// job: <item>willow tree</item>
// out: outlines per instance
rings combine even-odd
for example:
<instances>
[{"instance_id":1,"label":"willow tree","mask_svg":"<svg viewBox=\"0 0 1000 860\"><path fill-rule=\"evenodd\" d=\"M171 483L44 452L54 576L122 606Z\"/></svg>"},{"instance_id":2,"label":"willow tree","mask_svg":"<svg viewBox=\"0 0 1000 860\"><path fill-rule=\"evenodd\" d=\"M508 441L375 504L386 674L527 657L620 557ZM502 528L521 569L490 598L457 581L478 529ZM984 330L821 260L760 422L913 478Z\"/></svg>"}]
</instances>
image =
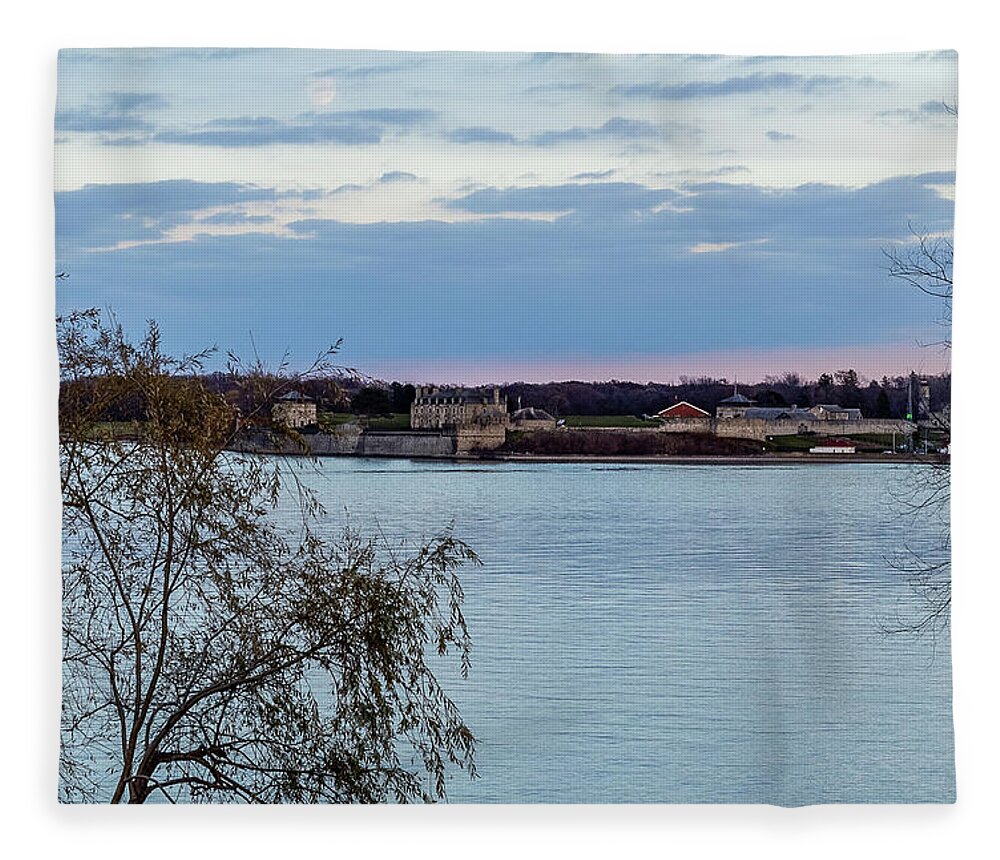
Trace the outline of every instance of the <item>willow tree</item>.
<instances>
[{"instance_id":1,"label":"willow tree","mask_svg":"<svg viewBox=\"0 0 1000 860\"><path fill-rule=\"evenodd\" d=\"M230 452L241 424L261 416L277 393L275 378L250 372L240 381L258 391L256 414L246 415L198 376L206 354L176 359L164 353L155 324L138 344L93 312L60 319L60 462L63 498L63 703L60 796L65 801L381 802L443 799L452 770L475 775L473 734L435 676L444 660L456 660L464 676L469 667L469 635L462 612L463 592L455 572L477 556L447 530L406 553L348 530L332 542L319 535L320 504L302 486L296 496L302 514L293 533L271 515L291 477L277 460ZM140 411L130 426L108 426L103 419L124 401Z\"/></svg>"}]
</instances>

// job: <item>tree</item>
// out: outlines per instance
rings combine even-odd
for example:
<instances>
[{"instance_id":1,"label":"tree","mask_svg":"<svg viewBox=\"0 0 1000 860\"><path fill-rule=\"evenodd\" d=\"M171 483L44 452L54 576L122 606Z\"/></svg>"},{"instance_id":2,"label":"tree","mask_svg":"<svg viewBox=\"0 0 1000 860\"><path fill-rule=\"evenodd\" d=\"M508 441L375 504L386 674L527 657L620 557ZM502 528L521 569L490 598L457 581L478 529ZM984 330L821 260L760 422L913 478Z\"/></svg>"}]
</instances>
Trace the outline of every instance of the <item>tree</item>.
<instances>
[{"instance_id":1,"label":"tree","mask_svg":"<svg viewBox=\"0 0 1000 860\"><path fill-rule=\"evenodd\" d=\"M891 404L884 384L879 389L876 408L876 418L891 418Z\"/></svg>"},{"instance_id":2,"label":"tree","mask_svg":"<svg viewBox=\"0 0 1000 860\"><path fill-rule=\"evenodd\" d=\"M755 396L758 404L763 407L783 407L788 405L786 398L781 393L771 389L767 389Z\"/></svg>"},{"instance_id":3,"label":"tree","mask_svg":"<svg viewBox=\"0 0 1000 860\"><path fill-rule=\"evenodd\" d=\"M861 402L860 381L857 372L854 369L840 370L835 373L836 384L841 388L840 401L840 405L850 408L858 408Z\"/></svg>"},{"instance_id":4,"label":"tree","mask_svg":"<svg viewBox=\"0 0 1000 860\"><path fill-rule=\"evenodd\" d=\"M950 237L929 236L918 231L910 224L911 241L903 245L886 247L882 251L888 262L888 272L891 277L902 280L924 293L941 301L941 312L939 323L947 329L947 335L937 344L950 350L951 342L950 332L953 295L953 243Z\"/></svg>"},{"instance_id":5,"label":"tree","mask_svg":"<svg viewBox=\"0 0 1000 860\"><path fill-rule=\"evenodd\" d=\"M391 393L391 403L392 411L396 413L408 413L416 396L416 388L411 384L402 384L398 382L393 382L390 387Z\"/></svg>"},{"instance_id":6,"label":"tree","mask_svg":"<svg viewBox=\"0 0 1000 860\"><path fill-rule=\"evenodd\" d=\"M351 406L354 412L365 415L380 414L386 414L392 412L393 407L389 393L383 388L375 386L367 386L360 389L351 400Z\"/></svg>"},{"instance_id":7,"label":"tree","mask_svg":"<svg viewBox=\"0 0 1000 860\"><path fill-rule=\"evenodd\" d=\"M229 452L241 423L249 419L195 375L208 353L177 359L164 353L155 324L138 344L90 311L60 319L60 463L64 510L63 616L64 670L60 792L62 799L141 803L149 799L264 802L365 802L446 798L446 774L453 768L475 775L475 738L434 674L442 659L456 658L463 675L468 671L470 646L457 568L478 561L472 549L446 531L408 552L349 530L332 543L318 532L319 503L280 461ZM109 408L139 394L144 413L125 438L102 423ZM300 525L292 532L270 514L289 484L298 500ZM251 386L270 377L243 370L241 376Z\"/></svg>"},{"instance_id":8,"label":"tree","mask_svg":"<svg viewBox=\"0 0 1000 860\"><path fill-rule=\"evenodd\" d=\"M950 622L951 594L950 532L948 520L950 501L950 460L931 462L921 474L920 479L906 489L900 500L905 512L924 528L928 521L936 525L940 536L936 546L918 551L908 547L890 562L906 576L923 604L923 612L915 618L901 619L890 630L917 632L947 627ZM911 225L912 240L905 245L886 248L882 250L889 263L888 274L941 301L940 323L948 329L939 344L943 349L951 350L950 330L953 294L953 243L949 237L934 237L916 232ZM950 410L940 410L931 417L937 429L950 436Z\"/></svg>"}]
</instances>

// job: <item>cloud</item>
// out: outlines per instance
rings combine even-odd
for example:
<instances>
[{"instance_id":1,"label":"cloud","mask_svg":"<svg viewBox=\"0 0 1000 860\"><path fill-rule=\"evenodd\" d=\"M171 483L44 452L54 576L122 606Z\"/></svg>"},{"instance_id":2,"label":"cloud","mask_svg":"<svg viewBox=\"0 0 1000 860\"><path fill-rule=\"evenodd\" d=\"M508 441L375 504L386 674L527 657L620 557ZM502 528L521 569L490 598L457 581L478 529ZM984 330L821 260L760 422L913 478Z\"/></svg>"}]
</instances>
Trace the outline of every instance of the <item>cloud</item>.
<instances>
[{"instance_id":1,"label":"cloud","mask_svg":"<svg viewBox=\"0 0 1000 860\"><path fill-rule=\"evenodd\" d=\"M686 179L718 177L750 172L749 168L743 165L725 165L715 168L695 168L648 172L648 176L658 179Z\"/></svg>"},{"instance_id":2,"label":"cloud","mask_svg":"<svg viewBox=\"0 0 1000 860\"><path fill-rule=\"evenodd\" d=\"M820 183L809 183L786 189L770 189L755 185L708 182L686 186L682 205L690 210L693 221L712 225L712 234L693 237L700 241L746 241L767 238L775 242L820 241L832 247L840 243L845 254L859 242L871 244L903 238L908 235L908 222L921 223L931 232L951 230L953 203L936 192L926 177L939 178L936 174L890 178L857 189Z\"/></svg>"},{"instance_id":3,"label":"cloud","mask_svg":"<svg viewBox=\"0 0 1000 860\"><path fill-rule=\"evenodd\" d=\"M627 211L650 210L680 195L671 189L650 189L637 183L612 183L570 184L501 189L492 188L482 189L444 203L447 208L482 214L529 212L586 212L598 214Z\"/></svg>"},{"instance_id":4,"label":"cloud","mask_svg":"<svg viewBox=\"0 0 1000 860\"><path fill-rule=\"evenodd\" d=\"M318 191L283 191L235 182L204 183L187 180L165 180L164 182L88 185L79 190L60 192L55 195L57 246L61 252L113 247L124 243L162 240L172 228L194 222L194 214L202 210L260 202L274 202L286 199L310 200L323 193ZM241 209L231 213L217 213L205 219L205 223L264 223L264 221L245 221L260 216L244 216Z\"/></svg>"},{"instance_id":5,"label":"cloud","mask_svg":"<svg viewBox=\"0 0 1000 860\"><path fill-rule=\"evenodd\" d=\"M495 143L514 144L520 142L513 134L484 126L456 128L446 133L445 137L452 142L461 144L484 143Z\"/></svg>"},{"instance_id":6,"label":"cloud","mask_svg":"<svg viewBox=\"0 0 1000 860\"><path fill-rule=\"evenodd\" d=\"M773 142L778 142L789 141L797 139L795 135L774 130L770 130L766 133L766 137Z\"/></svg>"},{"instance_id":7,"label":"cloud","mask_svg":"<svg viewBox=\"0 0 1000 860\"><path fill-rule=\"evenodd\" d=\"M57 111L55 119L56 131L93 132L149 132L154 126L144 116L144 111L160 109L168 106L167 100L160 94L149 92L107 92L96 101L80 107Z\"/></svg>"},{"instance_id":8,"label":"cloud","mask_svg":"<svg viewBox=\"0 0 1000 860\"><path fill-rule=\"evenodd\" d=\"M871 77L817 75L807 76L783 72L777 72L769 74L755 73L750 75L729 77L721 81L691 81L680 84L647 83L612 87L612 92L625 96L677 101L745 94L792 91L810 94L825 92L850 86L871 87L885 84Z\"/></svg>"},{"instance_id":9,"label":"cloud","mask_svg":"<svg viewBox=\"0 0 1000 860\"><path fill-rule=\"evenodd\" d=\"M617 172L617 170L613 168L602 171L586 172L579 173L572 176L569 178L574 180L587 179L593 180L607 178Z\"/></svg>"},{"instance_id":10,"label":"cloud","mask_svg":"<svg viewBox=\"0 0 1000 860\"><path fill-rule=\"evenodd\" d=\"M101 145L112 147L130 147L145 146L149 138L130 135L125 136L111 137L101 140Z\"/></svg>"},{"instance_id":11,"label":"cloud","mask_svg":"<svg viewBox=\"0 0 1000 860\"><path fill-rule=\"evenodd\" d=\"M300 114L290 121L267 116L223 118L213 119L193 129L161 131L152 136L153 140L164 143L218 147L251 147L285 144L307 145L333 143L347 145L377 144L391 131L405 131L436 116L436 111L416 109L386 108L349 111L319 112L308 112Z\"/></svg>"},{"instance_id":12,"label":"cloud","mask_svg":"<svg viewBox=\"0 0 1000 860\"><path fill-rule=\"evenodd\" d=\"M920 105L919 110L921 114L942 116L945 115L950 115L952 112L946 104L942 101L926 101Z\"/></svg>"},{"instance_id":13,"label":"cloud","mask_svg":"<svg viewBox=\"0 0 1000 860\"><path fill-rule=\"evenodd\" d=\"M924 185L932 186L939 185L954 185L956 180L956 171L939 171L937 172L929 172L918 175L914 177L914 181Z\"/></svg>"},{"instance_id":14,"label":"cloud","mask_svg":"<svg viewBox=\"0 0 1000 860\"><path fill-rule=\"evenodd\" d=\"M155 48L109 48L107 49L60 49L59 54L59 62L105 63L158 63L172 61L220 61L233 60L262 53L268 49L242 48L187 48L177 49Z\"/></svg>"},{"instance_id":15,"label":"cloud","mask_svg":"<svg viewBox=\"0 0 1000 860\"><path fill-rule=\"evenodd\" d=\"M511 133L484 126L457 128L447 133L445 137L453 142L462 144L479 143L516 144L543 147L605 139L623 141L696 139L702 132L696 127L672 121L657 124L644 120L615 116L598 126L577 126L569 128L539 131L520 138Z\"/></svg>"},{"instance_id":16,"label":"cloud","mask_svg":"<svg viewBox=\"0 0 1000 860\"><path fill-rule=\"evenodd\" d=\"M312 73L315 78L364 79L376 76L411 70L420 65L421 61L415 59L402 62L375 64L355 66L344 65L331 67Z\"/></svg>"},{"instance_id":17,"label":"cloud","mask_svg":"<svg viewBox=\"0 0 1000 860\"><path fill-rule=\"evenodd\" d=\"M367 190L368 186L355 183L346 183L335 188L330 192L330 196L345 193Z\"/></svg>"},{"instance_id":18,"label":"cloud","mask_svg":"<svg viewBox=\"0 0 1000 860\"><path fill-rule=\"evenodd\" d=\"M613 117L598 127L576 127L560 130L543 131L531 135L526 141L532 145L539 146L549 146L567 142L574 142L605 138L630 141L640 139L647 139L674 136L686 129L690 131L691 127L672 122L660 126L645 120L631 119L620 117Z\"/></svg>"},{"instance_id":19,"label":"cloud","mask_svg":"<svg viewBox=\"0 0 1000 860\"><path fill-rule=\"evenodd\" d=\"M407 183L417 181L418 177L414 173L403 171L390 171L382 174L378 181L379 184Z\"/></svg>"},{"instance_id":20,"label":"cloud","mask_svg":"<svg viewBox=\"0 0 1000 860\"><path fill-rule=\"evenodd\" d=\"M955 109L944 101L933 100L924 102L915 109L907 108L898 108L882 111L876 114L879 118L888 119L895 119L912 122L928 122L942 118L952 118Z\"/></svg>"},{"instance_id":21,"label":"cloud","mask_svg":"<svg viewBox=\"0 0 1000 860\"><path fill-rule=\"evenodd\" d=\"M231 212L220 212L208 217L198 219L198 223L217 225L232 225L263 224L273 222L273 218L268 215L250 215L244 212L238 211Z\"/></svg>"},{"instance_id":22,"label":"cloud","mask_svg":"<svg viewBox=\"0 0 1000 860\"><path fill-rule=\"evenodd\" d=\"M539 64L546 64L554 62L588 62L596 59L601 55L592 53L568 52L535 52L529 56L529 62Z\"/></svg>"},{"instance_id":23,"label":"cloud","mask_svg":"<svg viewBox=\"0 0 1000 860\"><path fill-rule=\"evenodd\" d=\"M546 94L555 94L579 92L585 91L591 89L591 85L586 83L580 83L558 82L554 83L534 85L526 88L521 93L527 95Z\"/></svg>"},{"instance_id":24,"label":"cloud","mask_svg":"<svg viewBox=\"0 0 1000 860\"><path fill-rule=\"evenodd\" d=\"M274 195L274 191L229 183L154 187L94 187L59 198L60 269L73 272L72 281L59 291L60 306L109 306L119 311L126 326L157 318L173 350L192 350L214 342L241 351L249 328L263 355L279 359L286 348L306 360L334 336L346 337L348 361L434 357L470 362L493 357L539 358L799 347L841 347L927 339L936 308L916 291L902 289L885 276L882 243L908 239L908 219L935 233L950 230L953 204L927 185L946 176L898 177L859 188L814 184L785 189L719 182L688 187L682 196L632 183L599 183L485 191L455 202L463 211L492 216L462 220L358 224L315 218L287 225L294 238L262 232L240 235L196 235L191 241L140 245L94 254L85 232L103 217L101 247L120 244L142 220L190 215L189 207L209 203L242 209L246 198ZM538 207L570 213L547 221L497 215Z\"/></svg>"},{"instance_id":25,"label":"cloud","mask_svg":"<svg viewBox=\"0 0 1000 860\"><path fill-rule=\"evenodd\" d=\"M689 252L694 254L715 253L723 253L727 251L746 246L748 244L761 244L767 241L766 239L762 239L749 242L701 242L694 245L689 248Z\"/></svg>"}]
</instances>

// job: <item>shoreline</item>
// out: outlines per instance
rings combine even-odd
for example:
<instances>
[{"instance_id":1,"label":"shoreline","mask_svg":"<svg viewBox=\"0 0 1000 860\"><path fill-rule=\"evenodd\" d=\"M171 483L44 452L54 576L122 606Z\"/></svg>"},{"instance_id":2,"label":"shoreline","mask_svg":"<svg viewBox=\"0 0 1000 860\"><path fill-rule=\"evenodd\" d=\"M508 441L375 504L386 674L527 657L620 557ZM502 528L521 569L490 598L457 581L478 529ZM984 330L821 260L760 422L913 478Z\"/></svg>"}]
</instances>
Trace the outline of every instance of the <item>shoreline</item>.
<instances>
[{"instance_id":1,"label":"shoreline","mask_svg":"<svg viewBox=\"0 0 1000 860\"><path fill-rule=\"evenodd\" d=\"M933 459L919 455L897 455L857 454L851 455L790 453L786 454L738 455L671 455L649 456L568 456L512 455L497 457L486 456L454 459L471 459L481 461L497 460L508 462L591 463L595 462L684 465L733 465L740 466L755 465L766 466L808 463L826 464L847 463L909 463L932 464L949 462L940 458Z\"/></svg>"},{"instance_id":2,"label":"shoreline","mask_svg":"<svg viewBox=\"0 0 1000 860\"><path fill-rule=\"evenodd\" d=\"M443 456L349 454L312 453L308 454L274 450L269 452L259 451L251 452L265 456L283 456L380 460L409 460L423 462L453 463L554 464L684 465L697 466L715 465L726 466L759 466L764 467L805 464L829 465L836 464L885 464L902 463L918 465L937 465L950 463L950 458L908 454L889 455L871 454L840 455L791 453L787 454L737 455L684 455L632 456L598 455L592 456L570 455L565 456L514 454L496 455L492 454L480 455L470 454Z\"/></svg>"}]
</instances>

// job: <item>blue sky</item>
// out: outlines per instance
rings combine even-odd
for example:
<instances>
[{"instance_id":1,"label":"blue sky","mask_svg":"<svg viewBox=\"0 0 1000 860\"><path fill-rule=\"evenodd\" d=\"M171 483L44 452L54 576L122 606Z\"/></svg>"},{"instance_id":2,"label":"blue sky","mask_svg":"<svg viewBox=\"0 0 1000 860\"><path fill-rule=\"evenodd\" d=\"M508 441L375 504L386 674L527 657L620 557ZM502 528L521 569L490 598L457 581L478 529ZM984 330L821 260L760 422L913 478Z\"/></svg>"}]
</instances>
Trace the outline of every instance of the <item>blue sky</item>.
<instances>
[{"instance_id":1,"label":"blue sky","mask_svg":"<svg viewBox=\"0 0 1000 860\"><path fill-rule=\"evenodd\" d=\"M935 302L887 278L882 248L909 240L909 224L932 235L951 233L956 123L942 105L957 102L957 57L949 52L820 58L563 54L429 53L278 50L155 49L62 51L55 123L57 262L71 277L58 285L58 309L97 306L113 310L131 330L157 318L172 349L193 351L210 344L277 363L286 351L300 365L342 336L344 362L376 375L422 382L621 378L667 380L704 373L748 379L792 369L812 375L849 366L871 376L944 367L945 356L917 344L941 339Z\"/></svg>"}]
</instances>

